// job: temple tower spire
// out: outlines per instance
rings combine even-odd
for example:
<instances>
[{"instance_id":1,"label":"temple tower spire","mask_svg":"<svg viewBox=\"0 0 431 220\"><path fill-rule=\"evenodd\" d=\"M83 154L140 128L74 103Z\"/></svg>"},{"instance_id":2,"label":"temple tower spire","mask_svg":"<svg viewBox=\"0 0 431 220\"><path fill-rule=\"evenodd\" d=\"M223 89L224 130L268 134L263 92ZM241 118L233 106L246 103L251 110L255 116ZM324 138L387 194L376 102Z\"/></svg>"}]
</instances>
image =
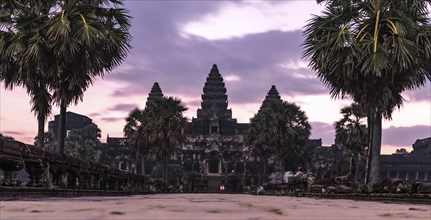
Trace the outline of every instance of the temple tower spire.
<instances>
[{"instance_id":1,"label":"temple tower spire","mask_svg":"<svg viewBox=\"0 0 431 220\"><path fill-rule=\"evenodd\" d=\"M155 82L152 87L147 99L147 101L152 100L159 98L162 98L163 96L162 90L161 89L158 83L159 82Z\"/></svg>"},{"instance_id":2,"label":"temple tower spire","mask_svg":"<svg viewBox=\"0 0 431 220\"><path fill-rule=\"evenodd\" d=\"M268 107L272 101L281 101L281 96L280 96L278 91L275 85L272 85L265 98L259 110L259 112L264 108Z\"/></svg>"},{"instance_id":3,"label":"temple tower spire","mask_svg":"<svg viewBox=\"0 0 431 220\"><path fill-rule=\"evenodd\" d=\"M231 118L231 109L227 110L228 104L228 97L226 91L225 84L216 64L213 64L212 68L206 80L203 90L201 106L201 109L198 109L197 117L210 117L214 115L218 117L218 118L223 117Z\"/></svg>"},{"instance_id":4,"label":"temple tower spire","mask_svg":"<svg viewBox=\"0 0 431 220\"><path fill-rule=\"evenodd\" d=\"M213 65L207 77L203 90L201 108L197 110L197 118L192 118L192 127L191 132L196 135L221 134L231 135L235 134L236 125L237 123L235 119L232 119L232 113L231 109L228 109L228 97L226 93L227 91L222 77L216 64Z\"/></svg>"},{"instance_id":5,"label":"temple tower spire","mask_svg":"<svg viewBox=\"0 0 431 220\"><path fill-rule=\"evenodd\" d=\"M147 105L148 103L148 102L156 99L163 98L163 96L164 96L160 87L158 83L159 82L155 82L152 87L150 93L148 94L147 101Z\"/></svg>"}]
</instances>

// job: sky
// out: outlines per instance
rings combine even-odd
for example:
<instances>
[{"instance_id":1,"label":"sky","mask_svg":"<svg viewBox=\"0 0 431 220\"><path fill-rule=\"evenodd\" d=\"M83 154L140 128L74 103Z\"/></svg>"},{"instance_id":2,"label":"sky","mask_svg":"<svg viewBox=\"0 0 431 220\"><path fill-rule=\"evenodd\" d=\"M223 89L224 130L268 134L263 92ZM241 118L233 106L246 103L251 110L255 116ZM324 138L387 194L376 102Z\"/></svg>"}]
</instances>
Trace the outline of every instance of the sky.
<instances>
[{"instance_id":1,"label":"sky","mask_svg":"<svg viewBox=\"0 0 431 220\"><path fill-rule=\"evenodd\" d=\"M295 1L225 1L165 0L161 1L141 0L125 0L125 6L133 17L131 30L133 48L123 63L107 76L95 80L93 86L86 91L83 102L71 107L67 110L89 116L102 129L102 142L106 140L107 134L111 137L121 137L127 114L135 107L144 108L147 96L154 82L159 82L164 95L179 97L188 108L186 115L189 119L196 116L196 111L200 106L202 90L207 76L213 64L217 64L226 85L229 105L235 118L240 122L246 123L257 112L272 84L276 86L283 100L297 103L307 115L312 128L311 138L322 138L323 145L330 146L334 141L334 122L341 118L340 109L351 104L351 99L335 100L330 98L329 91L308 67L307 61L302 58L303 27L313 14L320 14L324 7L311 0ZM383 121L382 154L391 154L398 148L405 148L410 151L415 140L431 136L431 85L429 81L423 88L403 93L405 104L394 112L392 121ZM16 88L12 91L4 89L4 85L0 82L0 133L30 144L34 141L37 131L37 121L31 110L30 99L23 88ZM60 112L58 106L54 106L50 120Z\"/></svg>"}]
</instances>

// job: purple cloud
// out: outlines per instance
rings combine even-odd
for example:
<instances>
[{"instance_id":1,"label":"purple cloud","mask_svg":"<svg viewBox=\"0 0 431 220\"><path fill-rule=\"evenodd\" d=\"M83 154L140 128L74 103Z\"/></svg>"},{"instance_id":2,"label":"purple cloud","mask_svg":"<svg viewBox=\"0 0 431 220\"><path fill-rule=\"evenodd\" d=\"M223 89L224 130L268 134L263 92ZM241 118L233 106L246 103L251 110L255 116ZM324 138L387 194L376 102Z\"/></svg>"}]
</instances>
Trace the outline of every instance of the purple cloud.
<instances>
[{"instance_id":1,"label":"purple cloud","mask_svg":"<svg viewBox=\"0 0 431 220\"><path fill-rule=\"evenodd\" d=\"M309 138L316 139L322 138L322 144L326 146L331 145L334 143L335 136L335 132L334 127L332 124L321 122L310 122L310 124L312 128L311 133L311 137Z\"/></svg>"},{"instance_id":2,"label":"purple cloud","mask_svg":"<svg viewBox=\"0 0 431 220\"><path fill-rule=\"evenodd\" d=\"M412 146L412 145L417 139L421 139L429 137L431 137L431 126L429 125L415 125L417 126L401 127L396 127L392 126L383 130L382 140L382 144L388 145L403 146Z\"/></svg>"},{"instance_id":3,"label":"purple cloud","mask_svg":"<svg viewBox=\"0 0 431 220\"><path fill-rule=\"evenodd\" d=\"M126 118L112 117L104 117L99 119L106 122L118 122L126 120L124 119Z\"/></svg>"},{"instance_id":4,"label":"purple cloud","mask_svg":"<svg viewBox=\"0 0 431 220\"><path fill-rule=\"evenodd\" d=\"M254 102L261 102L271 85L276 84L280 93L293 95L300 94L318 94L327 93L326 88L314 77L314 73L307 69L288 70L279 65L289 61L296 61L301 59L300 46L304 40L301 31L293 32L270 31L265 33L248 35L244 37L225 40L212 41L196 36L188 38L181 36L180 29L183 24L193 19L201 18L203 14L219 10L220 5L212 2L187 3L143 1L141 2L130 2L125 5L131 9L134 18L132 28L133 37L133 48L126 61L128 71L110 75L104 79L125 82L131 84L127 89L117 90L111 94L116 97L126 97L130 95L147 95L153 82L159 82L164 93L183 94L189 97L200 97L207 76L213 63L217 63L222 76L237 75L241 80L226 82L227 89L230 103L240 104ZM163 9L163 17L157 10ZM140 8L139 13L135 12L134 8Z\"/></svg>"},{"instance_id":5,"label":"purple cloud","mask_svg":"<svg viewBox=\"0 0 431 220\"><path fill-rule=\"evenodd\" d=\"M431 102L431 83L428 82L425 86L419 89L404 92L403 95L403 96L406 100L406 102L411 102L426 101Z\"/></svg>"},{"instance_id":6,"label":"purple cloud","mask_svg":"<svg viewBox=\"0 0 431 220\"><path fill-rule=\"evenodd\" d=\"M129 112L138 106L134 104L118 104L114 106L108 109L108 110L113 111L118 111Z\"/></svg>"}]
</instances>

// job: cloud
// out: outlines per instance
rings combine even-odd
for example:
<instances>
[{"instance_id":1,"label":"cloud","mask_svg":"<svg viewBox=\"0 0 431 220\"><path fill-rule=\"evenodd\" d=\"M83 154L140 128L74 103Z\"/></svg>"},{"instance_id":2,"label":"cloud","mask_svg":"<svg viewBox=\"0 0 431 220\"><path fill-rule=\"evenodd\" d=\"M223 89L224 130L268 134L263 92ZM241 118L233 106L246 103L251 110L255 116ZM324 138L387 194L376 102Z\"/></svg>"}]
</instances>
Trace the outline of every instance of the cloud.
<instances>
[{"instance_id":1,"label":"cloud","mask_svg":"<svg viewBox=\"0 0 431 220\"><path fill-rule=\"evenodd\" d=\"M126 119L123 117L103 117L99 119L105 122L118 122L123 121Z\"/></svg>"},{"instance_id":2,"label":"cloud","mask_svg":"<svg viewBox=\"0 0 431 220\"><path fill-rule=\"evenodd\" d=\"M406 101L407 102L420 102L422 101L430 103L431 101L431 83L429 82L427 82L422 88L413 90L407 91L402 94Z\"/></svg>"},{"instance_id":3,"label":"cloud","mask_svg":"<svg viewBox=\"0 0 431 220\"><path fill-rule=\"evenodd\" d=\"M334 142L335 137L335 133L334 126L331 124L323 122L313 121L315 122L310 122L310 124L312 128L311 133L311 137L309 138L316 139L322 138L322 145L329 146L333 144Z\"/></svg>"},{"instance_id":4,"label":"cloud","mask_svg":"<svg viewBox=\"0 0 431 220\"><path fill-rule=\"evenodd\" d=\"M417 126L401 127L396 127L392 126L383 130L382 139L382 145L406 146L411 146L417 139L421 139L429 137L431 137L431 125L415 125Z\"/></svg>"},{"instance_id":5,"label":"cloud","mask_svg":"<svg viewBox=\"0 0 431 220\"><path fill-rule=\"evenodd\" d=\"M210 40L215 40L236 38L246 36L250 34L262 33L274 30L289 31L296 31L300 30L308 19L310 14L317 14L322 10L322 6L317 5L314 1L285 1L274 4L274 2L256 1L251 1L247 2L227 2L221 5L217 10L202 16L197 20L190 21L183 26L181 35L187 38L191 35L200 36ZM302 10L297 10L297 8L302 8Z\"/></svg>"},{"instance_id":6,"label":"cloud","mask_svg":"<svg viewBox=\"0 0 431 220\"><path fill-rule=\"evenodd\" d=\"M193 4L186 2L161 2L145 1L143 2L130 2L125 5L131 9L140 8L139 12L132 10L133 21L132 28L133 40L132 44L133 48L126 60L124 66L105 78L113 82L120 82L127 85L111 90L111 96L115 98L119 97L142 96L144 101L151 88L153 82L159 82L163 92L182 98L182 95L199 99L207 76L213 63L217 63L225 81L230 103L240 104L255 103L261 103L271 85L276 84L280 92L292 95L301 94L320 94L327 93L327 90L315 76L314 72L304 68L288 69L279 65L285 63L294 63L301 68L304 61L301 60L300 47L303 37L301 31L284 32L280 30L275 30L249 34L241 38L227 39L211 41L197 36L184 38L181 31L184 24L201 19L203 14L210 14L222 9L225 4L239 5L238 10L244 6L257 8L255 4L244 4L237 2L218 3L208 2L193 2ZM264 3L270 9L276 9L280 4L284 7L293 3L276 4ZM158 13L158 9L164 11L163 16ZM288 21L303 25L300 21Z\"/></svg>"},{"instance_id":7,"label":"cloud","mask_svg":"<svg viewBox=\"0 0 431 220\"><path fill-rule=\"evenodd\" d=\"M2 131L2 133L1 131L2 135L7 136L13 136L11 137L18 136L22 136L26 134L25 132L11 131Z\"/></svg>"},{"instance_id":8,"label":"cloud","mask_svg":"<svg viewBox=\"0 0 431 220\"><path fill-rule=\"evenodd\" d=\"M110 111L118 111L129 112L138 106L134 104L118 104L108 109Z\"/></svg>"},{"instance_id":9,"label":"cloud","mask_svg":"<svg viewBox=\"0 0 431 220\"><path fill-rule=\"evenodd\" d=\"M92 117L97 117L101 115L100 113L90 113L86 115L89 115L87 116L91 118Z\"/></svg>"},{"instance_id":10,"label":"cloud","mask_svg":"<svg viewBox=\"0 0 431 220\"><path fill-rule=\"evenodd\" d=\"M390 147L394 148L405 147L410 148L417 139L421 139L431 137L431 125L415 125L417 126L396 127L392 126L388 128L382 130L382 146ZM315 121L309 123L312 127L311 138L315 139L322 138L323 145L330 145L334 143L335 135L335 130L333 125L328 123Z\"/></svg>"},{"instance_id":11,"label":"cloud","mask_svg":"<svg viewBox=\"0 0 431 220\"><path fill-rule=\"evenodd\" d=\"M229 82L235 81L239 81L242 79L237 75L228 75L224 77L224 81Z\"/></svg>"}]
</instances>

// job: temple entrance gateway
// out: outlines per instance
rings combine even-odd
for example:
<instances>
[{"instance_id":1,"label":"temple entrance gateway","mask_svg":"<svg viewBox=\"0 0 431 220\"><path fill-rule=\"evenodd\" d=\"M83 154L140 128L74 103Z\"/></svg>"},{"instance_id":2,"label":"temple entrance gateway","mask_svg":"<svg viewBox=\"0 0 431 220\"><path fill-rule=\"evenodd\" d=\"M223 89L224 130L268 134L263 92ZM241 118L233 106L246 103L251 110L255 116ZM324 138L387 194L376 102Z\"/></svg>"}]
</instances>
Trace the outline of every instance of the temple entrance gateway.
<instances>
[{"instance_id":1,"label":"temple entrance gateway","mask_svg":"<svg viewBox=\"0 0 431 220\"><path fill-rule=\"evenodd\" d=\"M215 150L214 150L209 153L208 169L208 173L213 174L221 173L220 166L219 153Z\"/></svg>"},{"instance_id":2,"label":"temple entrance gateway","mask_svg":"<svg viewBox=\"0 0 431 220\"><path fill-rule=\"evenodd\" d=\"M207 176L208 180L208 192L215 193L219 193L220 189L220 185L222 184L222 178L224 178L220 175L209 175Z\"/></svg>"}]
</instances>

